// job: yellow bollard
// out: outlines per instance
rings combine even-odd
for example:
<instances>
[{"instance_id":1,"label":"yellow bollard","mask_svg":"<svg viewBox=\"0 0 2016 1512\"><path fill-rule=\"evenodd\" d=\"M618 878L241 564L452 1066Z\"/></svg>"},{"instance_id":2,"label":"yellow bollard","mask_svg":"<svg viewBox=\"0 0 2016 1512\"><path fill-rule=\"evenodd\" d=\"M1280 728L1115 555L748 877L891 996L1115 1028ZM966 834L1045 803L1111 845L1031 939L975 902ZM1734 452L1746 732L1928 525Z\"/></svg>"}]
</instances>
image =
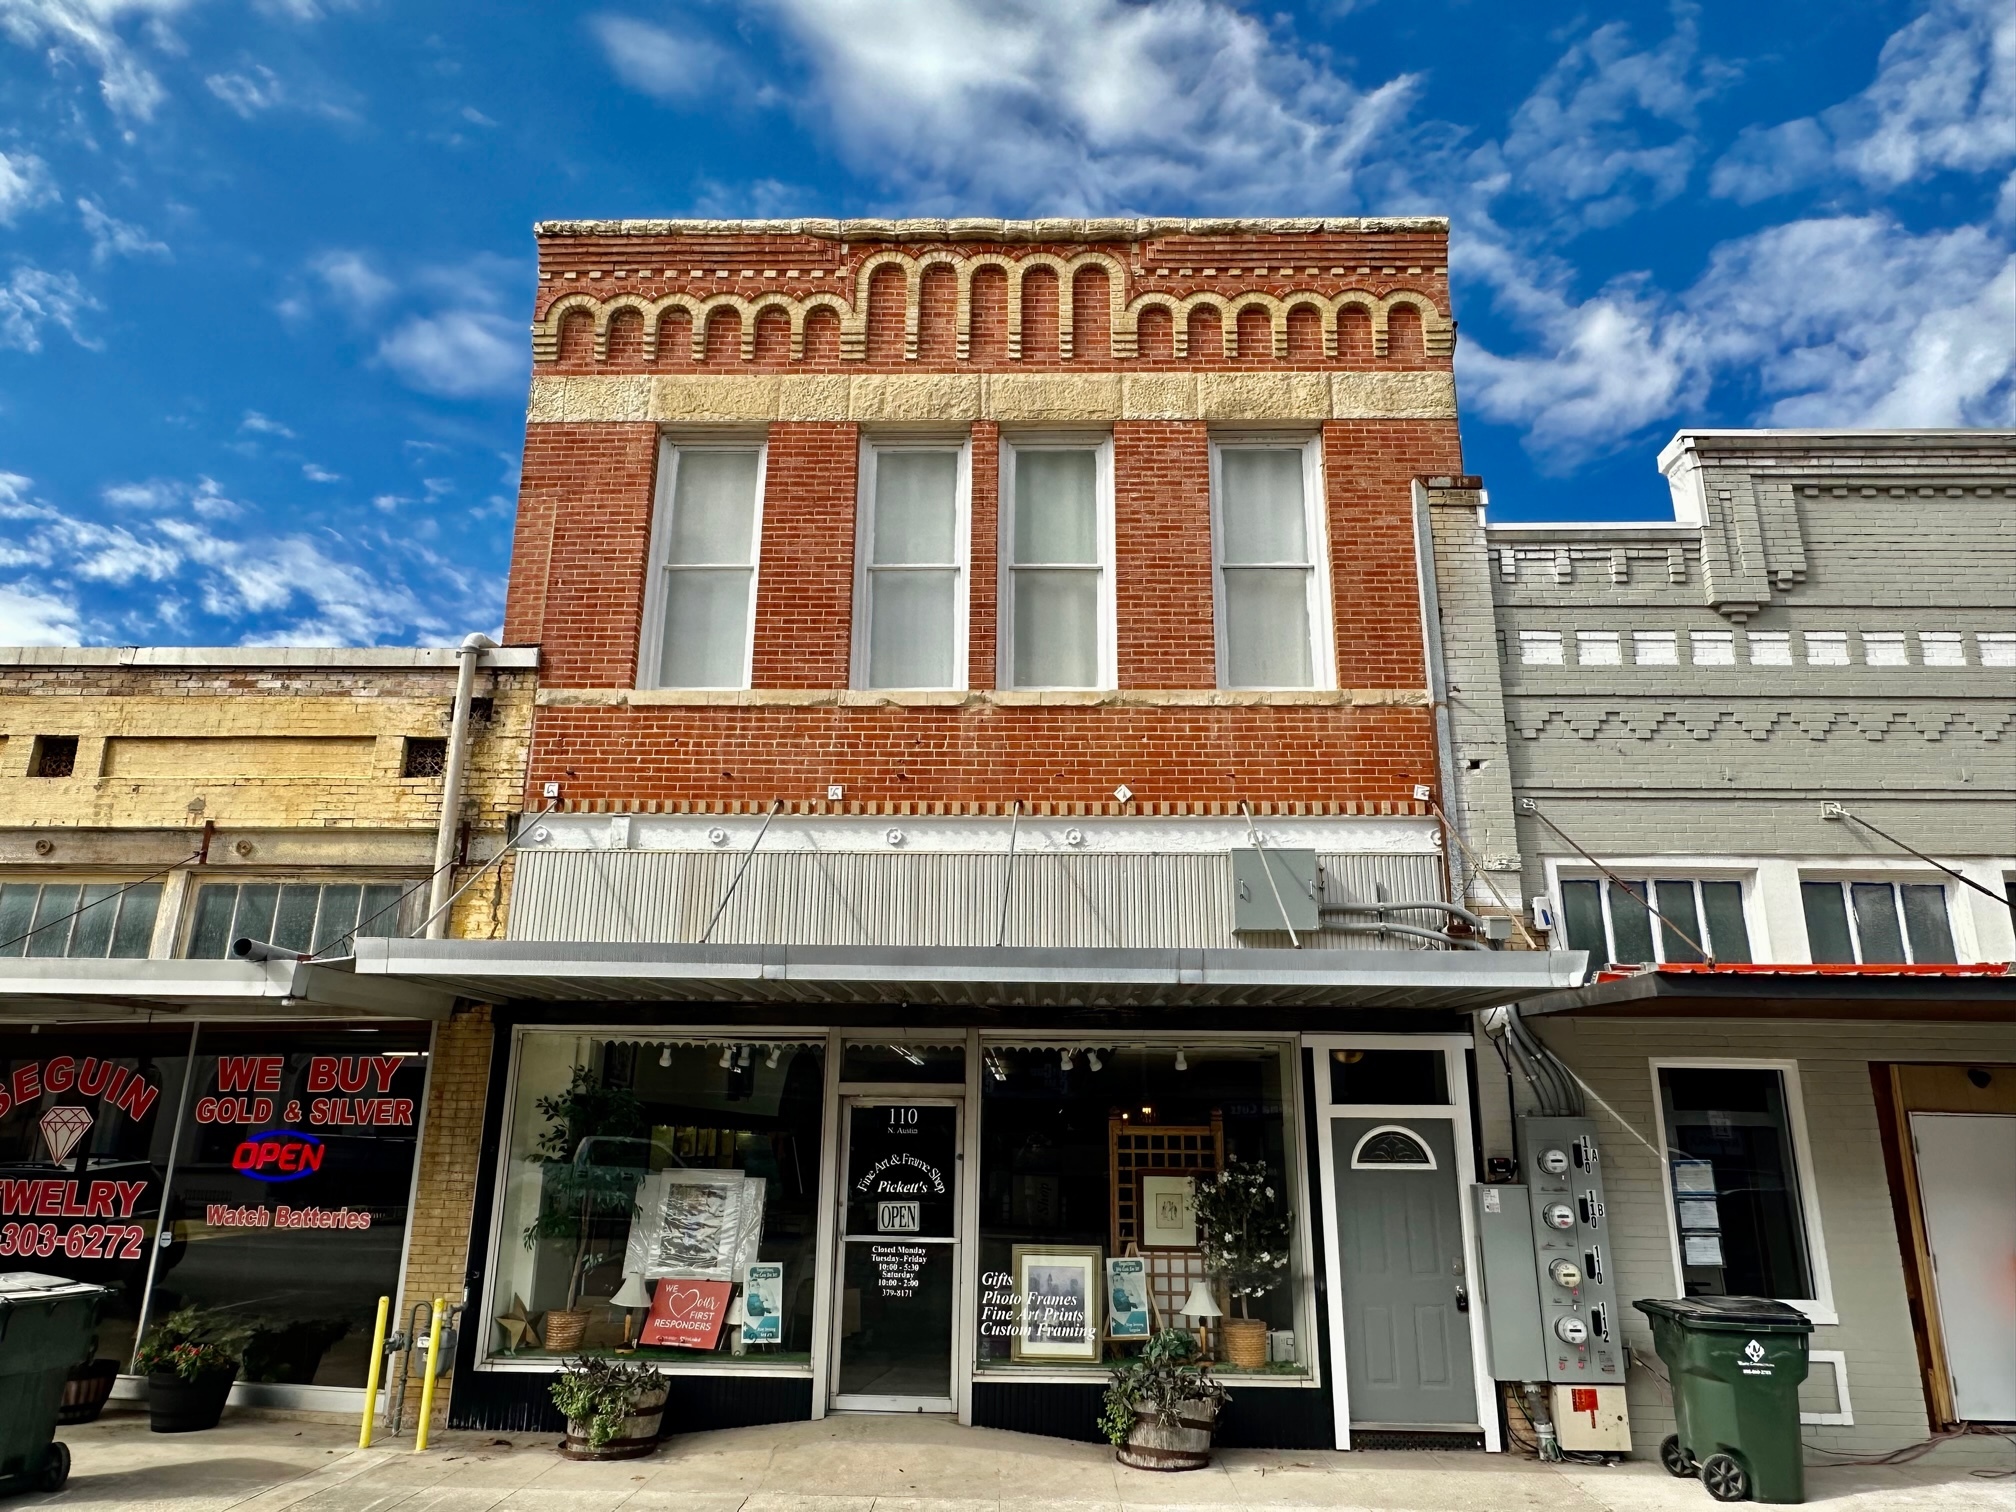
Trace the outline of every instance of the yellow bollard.
<instances>
[{"instance_id":1,"label":"yellow bollard","mask_svg":"<svg viewBox=\"0 0 2016 1512\"><path fill-rule=\"evenodd\" d=\"M412 1453L424 1452L427 1447L443 1319L446 1300L436 1297L432 1304L425 1377L423 1383L415 1443Z\"/></svg>"},{"instance_id":2,"label":"yellow bollard","mask_svg":"<svg viewBox=\"0 0 2016 1512\"><path fill-rule=\"evenodd\" d=\"M370 1447L372 1438L388 1322L390 1299L388 1295L379 1299L371 1356L367 1375L366 1396L358 1443L360 1449Z\"/></svg>"}]
</instances>

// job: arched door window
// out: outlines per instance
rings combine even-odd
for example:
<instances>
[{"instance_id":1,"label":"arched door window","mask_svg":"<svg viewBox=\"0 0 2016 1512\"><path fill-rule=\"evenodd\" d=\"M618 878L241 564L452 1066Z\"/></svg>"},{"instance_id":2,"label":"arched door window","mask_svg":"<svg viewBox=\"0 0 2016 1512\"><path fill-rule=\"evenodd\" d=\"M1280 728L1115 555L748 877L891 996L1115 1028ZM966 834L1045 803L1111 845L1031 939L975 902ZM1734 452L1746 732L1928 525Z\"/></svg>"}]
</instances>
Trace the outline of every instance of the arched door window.
<instances>
[{"instance_id":1,"label":"arched door window","mask_svg":"<svg viewBox=\"0 0 2016 1512\"><path fill-rule=\"evenodd\" d=\"M1351 1169L1408 1168L1436 1169L1435 1157L1424 1141L1410 1130L1398 1125L1385 1125L1374 1128L1361 1137L1353 1151Z\"/></svg>"}]
</instances>

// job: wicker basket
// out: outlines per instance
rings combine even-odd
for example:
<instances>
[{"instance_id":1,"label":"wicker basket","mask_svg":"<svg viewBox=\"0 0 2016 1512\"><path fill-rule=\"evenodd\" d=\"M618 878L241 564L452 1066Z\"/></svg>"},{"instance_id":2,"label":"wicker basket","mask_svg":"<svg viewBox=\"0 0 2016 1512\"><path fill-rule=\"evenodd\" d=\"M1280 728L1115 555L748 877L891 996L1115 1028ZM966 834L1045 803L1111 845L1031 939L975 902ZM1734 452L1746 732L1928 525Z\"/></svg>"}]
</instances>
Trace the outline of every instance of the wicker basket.
<instances>
[{"instance_id":1,"label":"wicker basket","mask_svg":"<svg viewBox=\"0 0 2016 1512\"><path fill-rule=\"evenodd\" d=\"M1239 1318L1220 1319L1219 1328L1225 1362L1234 1368L1252 1370L1263 1369L1267 1362L1267 1323L1262 1319Z\"/></svg>"},{"instance_id":2,"label":"wicker basket","mask_svg":"<svg viewBox=\"0 0 2016 1512\"><path fill-rule=\"evenodd\" d=\"M580 1348L592 1314L588 1309L550 1310L543 1317L544 1346L547 1350L560 1353L573 1353Z\"/></svg>"}]
</instances>

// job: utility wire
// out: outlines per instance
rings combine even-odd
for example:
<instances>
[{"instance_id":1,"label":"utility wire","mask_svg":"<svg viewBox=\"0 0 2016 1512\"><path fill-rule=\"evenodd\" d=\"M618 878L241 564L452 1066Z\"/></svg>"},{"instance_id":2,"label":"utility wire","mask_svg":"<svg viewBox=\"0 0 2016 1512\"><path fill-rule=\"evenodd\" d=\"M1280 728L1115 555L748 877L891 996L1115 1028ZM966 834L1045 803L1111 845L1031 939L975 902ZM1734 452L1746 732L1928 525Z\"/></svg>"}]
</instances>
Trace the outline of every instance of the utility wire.
<instances>
[{"instance_id":1,"label":"utility wire","mask_svg":"<svg viewBox=\"0 0 2016 1512\"><path fill-rule=\"evenodd\" d=\"M1463 838L1458 827L1444 811L1438 801L1431 797L1429 801L1431 808L1443 824L1446 833L1453 839L1476 876L1482 880L1494 899L1510 917L1531 950L1539 951L1541 947L1518 912L1514 910Z\"/></svg>"},{"instance_id":2,"label":"utility wire","mask_svg":"<svg viewBox=\"0 0 2016 1512\"><path fill-rule=\"evenodd\" d=\"M1836 803L1823 803L1822 818L1837 817L1859 825L1931 866L2007 908L2012 906L2010 899L1999 896L1982 884L1913 847Z\"/></svg>"},{"instance_id":3,"label":"utility wire","mask_svg":"<svg viewBox=\"0 0 2016 1512\"><path fill-rule=\"evenodd\" d=\"M136 888L158 879L197 860L203 852L193 851L189 856L138 879L102 897L85 904L60 917L32 927L24 933L0 943L0 956L4 956L16 945L42 932L74 919L83 913L115 899Z\"/></svg>"},{"instance_id":4,"label":"utility wire","mask_svg":"<svg viewBox=\"0 0 2016 1512\"><path fill-rule=\"evenodd\" d=\"M1533 799L1522 799L1519 804L1522 810L1532 815L1565 842L1614 885L1631 897L1684 941L1708 964L1714 965L1714 957L1701 943L1653 906L1648 897L1641 897L1629 884L1598 860L1550 819Z\"/></svg>"}]
</instances>

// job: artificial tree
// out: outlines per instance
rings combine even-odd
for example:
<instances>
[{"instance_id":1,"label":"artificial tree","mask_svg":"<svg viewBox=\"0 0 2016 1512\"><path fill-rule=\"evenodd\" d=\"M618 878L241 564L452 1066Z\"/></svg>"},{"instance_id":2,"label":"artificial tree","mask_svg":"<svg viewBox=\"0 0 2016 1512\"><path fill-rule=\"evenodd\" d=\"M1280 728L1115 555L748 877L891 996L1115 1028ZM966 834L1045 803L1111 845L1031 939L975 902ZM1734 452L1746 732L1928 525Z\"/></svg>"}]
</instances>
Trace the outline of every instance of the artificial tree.
<instances>
[{"instance_id":1,"label":"artificial tree","mask_svg":"<svg viewBox=\"0 0 2016 1512\"><path fill-rule=\"evenodd\" d=\"M1232 1161L1214 1176L1199 1179L1194 1194L1200 1249L1207 1272L1222 1285L1236 1306L1238 1316L1221 1325L1231 1363L1251 1369L1265 1363L1265 1324L1249 1317L1249 1299L1260 1297L1281 1283L1288 1267L1290 1219L1278 1206L1272 1176L1264 1163Z\"/></svg>"}]
</instances>

